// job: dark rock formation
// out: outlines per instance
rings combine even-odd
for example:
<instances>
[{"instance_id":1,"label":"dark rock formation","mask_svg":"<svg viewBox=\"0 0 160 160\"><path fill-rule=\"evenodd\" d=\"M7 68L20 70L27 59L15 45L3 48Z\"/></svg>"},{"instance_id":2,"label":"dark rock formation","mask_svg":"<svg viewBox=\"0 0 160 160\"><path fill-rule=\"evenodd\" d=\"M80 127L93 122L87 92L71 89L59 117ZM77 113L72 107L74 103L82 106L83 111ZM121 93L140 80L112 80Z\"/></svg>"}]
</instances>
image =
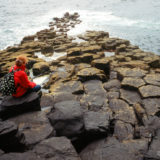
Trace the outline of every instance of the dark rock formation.
<instances>
[{"instance_id":1,"label":"dark rock formation","mask_svg":"<svg viewBox=\"0 0 160 160\"><path fill-rule=\"evenodd\" d=\"M53 109L49 115L50 116L48 116L51 123L55 129L58 136L76 137L79 135L83 132L84 123L83 122L83 114L82 109L79 102L77 101L64 101L55 104Z\"/></svg>"},{"instance_id":2,"label":"dark rock formation","mask_svg":"<svg viewBox=\"0 0 160 160\"><path fill-rule=\"evenodd\" d=\"M61 159L68 160L80 160L80 158L76 152L70 141L70 140L65 137L54 137L43 141L36 146L33 150L34 153L39 157L46 160L63 160Z\"/></svg>"},{"instance_id":3,"label":"dark rock formation","mask_svg":"<svg viewBox=\"0 0 160 160\"><path fill-rule=\"evenodd\" d=\"M0 157L1 160L24 160L22 159L31 160L46 160L44 159L43 159L38 156L32 152L26 152L22 153L14 153L4 154L1 156Z\"/></svg>"},{"instance_id":4,"label":"dark rock formation","mask_svg":"<svg viewBox=\"0 0 160 160\"><path fill-rule=\"evenodd\" d=\"M45 29L24 38L19 46L15 47L8 47L6 50L0 51L0 76L5 75L10 67L14 65L17 56L23 54L27 56L29 60L28 68L33 70L34 75L40 75L49 74L49 81L45 83L42 87L48 89L49 93L43 94L40 102L39 98L34 92L29 96L18 98L20 99L6 98L4 102L0 96L0 119L4 120L18 113L29 111L40 110L40 103L43 108L41 112L36 112L28 113L9 119L13 122L4 121L0 122L0 144L0 148L6 152L10 152L14 151L21 152L26 151L26 153L4 153L0 151L0 159L18 159L30 159L57 160L61 159L72 160L81 160L73 148L73 146L80 155L82 160L160 160L159 150L160 108L160 83L160 56L142 50L138 47L133 45L127 40L116 38L110 38L108 32L98 31L88 31L82 35L72 37L67 34L67 32L81 22L78 13L71 14L67 12L62 18L55 17L49 24L50 29ZM35 56L34 52L39 52L48 57L57 55L54 52L64 52L64 56L54 60L47 62ZM71 145L69 140L64 137L52 137L54 136L65 136L69 138L73 145ZM5 135L4 142L1 144L1 138ZM9 142L15 142L16 147ZM23 141L23 134L26 141ZM110 51L113 55L109 56ZM10 135L10 132L15 134Z\"/></svg>"},{"instance_id":5,"label":"dark rock formation","mask_svg":"<svg viewBox=\"0 0 160 160\"><path fill-rule=\"evenodd\" d=\"M23 151L25 146L24 143L24 135L20 132L19 131L17 126L14 122L10 121L6 121L4 122L0 121L0 149L1 149L8 152L9 151Z\"/></svg>"},{"instance_id":6,"label":"dark rock formation","mask_svg":"<svg viewBox=\"0 0 160 160\"><path fill-rule=\"evenodd\" d=\"M113 137L108 137L110 138L100 140L95 142L94 142L86 147L80 154L81 159L84 160L125 160L142 160L143 158L143 153L145 153L147 149L148 145L147 140L143 139L135 140L128 140L121 142L120 142L116 139Z\"/></svg>"},{"instance_id":7,"label":"dark rock formation","mask_svg":"<svg viewBox=\"0 0 160 160\"><path fill-rule=\"evenodd\" d=\"M26 113L22 115L20 115L14 118L10 119L10 120L14 121L17 125L19 129L24 134L25 138L25 145L29 148L31 148L36 144L42 141L43 140L48 138L52 136L55 136L54 130L50 123L49 122L48 118L46 117L46 113L50 111L39 111L31 113Z\"/></svg>"},{"instance_id":8,"label":"dark rock formation","mask_svg":"<svg viewBox=\"0 0 160 160\"><path fill-rule=\"evenodd\" d=\"M0 117L1 119L5 119L16 115L19 114L26 112L31 111L41 110L40 102L40 98L38 94L35 92L31 92L33 93L26 94L26 95L19 98L15 98L11 96L9 96L5 97L0 105Z\"/></svg>"}]
</instances>

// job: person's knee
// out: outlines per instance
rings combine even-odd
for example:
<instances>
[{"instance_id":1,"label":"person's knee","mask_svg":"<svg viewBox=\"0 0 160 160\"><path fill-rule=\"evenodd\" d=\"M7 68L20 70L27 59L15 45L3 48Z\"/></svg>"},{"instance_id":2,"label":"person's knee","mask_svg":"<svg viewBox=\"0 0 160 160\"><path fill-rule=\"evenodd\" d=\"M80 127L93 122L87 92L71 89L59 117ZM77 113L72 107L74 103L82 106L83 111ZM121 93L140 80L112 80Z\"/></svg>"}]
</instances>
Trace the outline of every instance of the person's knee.
<instances>
[{"instance_id":1,"label":"person's knee","mask_svg":"<svg viewBox=\"0 0 160 160\"><path fill-rule=\"evenodd\" d=\"M41 90L41 86L40 85L36 85L36 91L37 91Z\"/></svg>"}]
</instances>

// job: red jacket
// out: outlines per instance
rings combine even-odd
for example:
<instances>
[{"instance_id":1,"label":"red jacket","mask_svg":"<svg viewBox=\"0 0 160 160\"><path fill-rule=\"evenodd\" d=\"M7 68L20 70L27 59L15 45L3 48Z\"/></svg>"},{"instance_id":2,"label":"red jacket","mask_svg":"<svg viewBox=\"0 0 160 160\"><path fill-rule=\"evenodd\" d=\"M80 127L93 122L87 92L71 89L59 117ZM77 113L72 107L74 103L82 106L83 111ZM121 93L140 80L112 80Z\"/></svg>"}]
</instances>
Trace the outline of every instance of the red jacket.
<instances>
[{"instance_id":1,"label":"red jacket","mask_svg":"<svg viewBox=\"0 0 160 160\"><path fill-rule=\"evenodd\" d=\"M33 88L37 85L33 82L29 81L26 73L25 72L25 67L24 65L19 67L15 65L16 66L12 67L11 68L9 72L13 71L12 70L12 68L14 68L14 70L20 69L22 71L16 71L14 74L14 78L16 90L16 93L11 95L15 97L19 97L23 95L24 95L29 88Z\"/></svg>"}]
</instances>

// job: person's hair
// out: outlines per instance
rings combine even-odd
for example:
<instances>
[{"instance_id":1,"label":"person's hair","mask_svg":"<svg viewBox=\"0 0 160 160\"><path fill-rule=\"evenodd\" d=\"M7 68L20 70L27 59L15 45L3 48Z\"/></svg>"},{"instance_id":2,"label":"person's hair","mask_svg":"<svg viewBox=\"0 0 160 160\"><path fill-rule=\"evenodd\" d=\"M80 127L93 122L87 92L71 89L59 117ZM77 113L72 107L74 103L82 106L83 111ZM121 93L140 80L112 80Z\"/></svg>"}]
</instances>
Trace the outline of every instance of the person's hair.
<instances>
[{"instance_id":1,"label":"person's hair","mask_svg":"<svg viewBox=\"0 0 160 160\"><path fill-rule=\"evenodd\" d=\"M28 61L27 57L23 55L21 55L17 57L16 60L15 64L18 66L20 66L25 65Z\"/></svg>"}]
</instances>

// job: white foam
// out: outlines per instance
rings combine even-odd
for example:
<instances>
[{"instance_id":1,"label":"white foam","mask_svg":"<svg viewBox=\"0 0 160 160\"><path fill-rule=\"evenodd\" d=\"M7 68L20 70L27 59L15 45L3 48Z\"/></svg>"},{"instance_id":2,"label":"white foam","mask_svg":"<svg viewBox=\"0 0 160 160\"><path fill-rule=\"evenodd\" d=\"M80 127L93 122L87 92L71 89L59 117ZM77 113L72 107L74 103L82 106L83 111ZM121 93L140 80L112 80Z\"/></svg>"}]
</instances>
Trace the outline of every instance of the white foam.
<instances>
[{"instance_id":1,"label":"white foam","mask_svg":"<svg viewBox=\"0 0 160 160\"><path fill-rule=\"evenodd\" d=\"M115 54L115 52L104 52L106 58L107 57L114 56Z\"/></svg>"},{"instance_id":2,"label":"white foam","mask_svg":"<svg viewBox=\"0 0 160 160\"><path fill-rule=\"evenodd\" d=\"M48 62L54 60L56 60L61 57L67 55L67 53L65 52L59 52L61 53L54 52L52 56L46 56L40 52L35 52L35 55L39 57L37 58L40 58Z\"/></svg>"},{"instance_id":3,"label":"white foam","mask_svg":"<svg viewBox=\"0 0 160 160\"><path fill-rule=\"evenodd\" d=\"M45 75L43 76L37 77L33 79L33 83L34 82L39 85L43 86L43 84L47 82L49 79L49 75Z\"/></svg>"}]
</instances>

